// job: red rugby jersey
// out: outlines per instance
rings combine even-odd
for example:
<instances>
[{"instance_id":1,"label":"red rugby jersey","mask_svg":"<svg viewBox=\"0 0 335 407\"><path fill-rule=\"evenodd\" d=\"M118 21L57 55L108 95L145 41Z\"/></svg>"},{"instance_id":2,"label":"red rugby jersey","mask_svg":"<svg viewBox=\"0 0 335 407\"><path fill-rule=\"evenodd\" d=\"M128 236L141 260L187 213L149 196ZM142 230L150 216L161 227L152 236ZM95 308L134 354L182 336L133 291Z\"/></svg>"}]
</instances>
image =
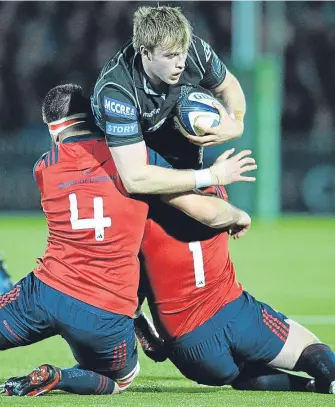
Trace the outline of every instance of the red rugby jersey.
<instances>
[{"instance_id":1,"label":"red rugby jersey","mask_svg":"<svg viewBox=\"0 0 335 407\"><path fill-rule=\"evenodd\" d=\"M49 232L47 248L43 257L38 260L38 266L34 271L35 275L49 286L96 307L132 317L137 305L137 293L139 273L138 253L146 221L148 206L143 202L129 198L123 187L109 150L104 139L73 142L59 145L43 156L34 168L35 178L41 192L41 203L47 220Z\"/></svg>"},{"instance_id":2,"label":"red rugby jersey","mask_svg":"<svg viewBox=\"0 0 335 407\"><path fill-rule=\"evenodd\" d=\"M237 282L233 264L229 256L228 243L229 233L219 233L202 225L174 209L160 205L162 209L158 209L152 215L152 219L148 219L141 248L145 262L145 266L153 295L154 313L157 317L163 336L173 338L179 337L191 331L202 324L228 303L240 296L242 292L242 286ZM223 198L227 198L224 187L210 189ZM196 228L192 230L193 224Z\"/></svg>"}]
</instances>

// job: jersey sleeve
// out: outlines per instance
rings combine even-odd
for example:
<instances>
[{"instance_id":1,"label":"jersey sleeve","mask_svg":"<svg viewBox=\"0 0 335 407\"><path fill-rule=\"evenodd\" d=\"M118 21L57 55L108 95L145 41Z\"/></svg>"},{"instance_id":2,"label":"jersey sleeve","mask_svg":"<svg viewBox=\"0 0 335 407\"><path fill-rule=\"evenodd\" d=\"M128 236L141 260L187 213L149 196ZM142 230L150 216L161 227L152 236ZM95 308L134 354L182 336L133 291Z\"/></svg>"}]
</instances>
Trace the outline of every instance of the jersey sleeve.
<instances>
[{"instance_id":1,"label":"jersey sleeve","mask_svg":"<svg viewBox=\"0 0 335 407\"><path fill-rule=\"evenodd\" d=\"M92 107L96 122L105 134L108 146L113 147L138 143L143 140L143 137L140 123L138 119L138 113L135 101L130 97L115 87L109 86L108 85L103 87L96 99L96 104L92 100Z\"/></svg>"},{"instance_id":2,"label":"jersey sleeve","mask_svg":"<svg viewBox=\"0 0 335 407\"><path fill-rule=\"evenodd\" d=\"M221 84L225 78L226 74L226 67L219 57L217 55L210 45L199 37L194 36L192 43L193 48L196 54L200 67L203 72L203 78L200 83L201 86L209 90L214 88Z\"/></svg>"}]
</instances>

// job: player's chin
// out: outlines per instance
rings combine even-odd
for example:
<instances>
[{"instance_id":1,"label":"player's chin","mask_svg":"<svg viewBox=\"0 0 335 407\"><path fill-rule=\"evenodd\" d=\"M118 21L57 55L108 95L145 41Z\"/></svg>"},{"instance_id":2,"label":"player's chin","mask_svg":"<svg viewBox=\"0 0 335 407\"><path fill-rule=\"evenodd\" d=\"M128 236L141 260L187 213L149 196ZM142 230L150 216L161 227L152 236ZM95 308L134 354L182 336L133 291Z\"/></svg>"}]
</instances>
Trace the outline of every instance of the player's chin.
<instances>
[{"instance_id":1,"label":"player's chin","mask_svg":"<svg viewBox=\"0 0 335 407\"><path fill-rule=\"evenodd\" d=\"M178 83L180 79L180 75L176 76L170 76L167 83L170 85L174 85L178 84Z\"/></svg>"}]
</instances>

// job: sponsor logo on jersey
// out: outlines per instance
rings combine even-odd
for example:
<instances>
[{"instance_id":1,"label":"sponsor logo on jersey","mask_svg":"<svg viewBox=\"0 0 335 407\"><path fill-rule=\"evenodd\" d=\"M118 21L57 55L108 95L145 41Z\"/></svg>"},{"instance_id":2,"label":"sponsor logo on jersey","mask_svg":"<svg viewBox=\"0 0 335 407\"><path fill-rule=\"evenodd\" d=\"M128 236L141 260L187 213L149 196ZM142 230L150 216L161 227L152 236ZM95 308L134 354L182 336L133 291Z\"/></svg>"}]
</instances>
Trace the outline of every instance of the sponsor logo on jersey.
<instances>
[{"instance_id":1,"label":"sponsor logo on jersey","mask_svg":"<svg viewBox=\"0 0 335 407\"><path fill-rule=\"evenodd\" d=\"M206 62L208 62L212 54L212 52L211 48L209 44L202 40L201 41L202 45L203 45L205 56Z\"/></svg>"},{"instance_id":2,"label":"sponsor logo on jersey","mask_svg":"<svg viewBox=\"0 0 335 407\"><path fill-rule=\"evenodd\" d=\"M70 187L74 185L86 184L95 183L102 183L116 180L118 177L118 175L114 175L108 176L110 175L106 175L104 176L90 177L78 179L69 180L69 181L60 182L58 185L58 189L64 189Z\"/></svg>"},{"instance_id":3,"label":"sponsor logo on jersey","mask_svg":"<svg viewBox=\"0 0 335 407\"><path fill-rule=\"evenodd\" d=\"M165 117L156 124L153 126L149 128L148 129L147 131L151 132L155 131L160 127L162 126L165 121L166 121L167 117Z\"/></svg>"},{"instance_id":4,"label":"sponsor logo on jersey","mask_svg":"<svg viewBox=\"0 0 335 407\"><path fill-rule=\"evenodd\" d=\"M138 124L137 122L133 122L125 124L121 123L112 123L107 121L106 124L106 133L110 135L117 135L115 136L122 135L133 135L138 133Z\"/></svg>"},{"instance_id":5,"label":"sponsor logo on jersey","mask_svg":"<svg viewBox=\"0 0 335 407\"><path fill-rule=\"evenodd\" d=\"M133 106L127 103L116 100L105 96L104 99L104 106L105 114L108 116L117 117L121 117L135 120L137 119L136 108Z\"/></svg>"},{"instance_id":6,"label":"sponsor logo on jersey","mask_svg":"<svg viewBox=\"0 0 335 407\"><path fill-rule=\"evenodd\" d=\"M151 118L152 117L160 112L160 108L156 108L149 112L145 112L143 113L143 117L147 117Z\"/></svg>"}]
</instances>

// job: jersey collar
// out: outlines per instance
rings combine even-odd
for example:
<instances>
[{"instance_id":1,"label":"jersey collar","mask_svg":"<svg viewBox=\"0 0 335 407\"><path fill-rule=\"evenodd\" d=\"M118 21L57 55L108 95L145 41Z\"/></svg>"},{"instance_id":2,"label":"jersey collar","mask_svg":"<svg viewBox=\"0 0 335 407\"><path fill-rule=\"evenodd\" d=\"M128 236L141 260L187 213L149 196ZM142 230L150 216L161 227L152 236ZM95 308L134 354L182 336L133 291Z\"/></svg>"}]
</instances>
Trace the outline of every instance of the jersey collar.
<instances>
[{"instance_id":1,"label":"jersey collar","mask_svg":"<svg viewBox=\"0 0 335 407\"><path fill-rule=\"evenodd\" d=\"M160 96L164 95L164 93L158 93L152 89L152 88L143 67L140 53L137 51L134 57L133 68L133 77L135 84L136 87L144 90L145 93L149 95Z\"/></svg>"}]
</instances>

